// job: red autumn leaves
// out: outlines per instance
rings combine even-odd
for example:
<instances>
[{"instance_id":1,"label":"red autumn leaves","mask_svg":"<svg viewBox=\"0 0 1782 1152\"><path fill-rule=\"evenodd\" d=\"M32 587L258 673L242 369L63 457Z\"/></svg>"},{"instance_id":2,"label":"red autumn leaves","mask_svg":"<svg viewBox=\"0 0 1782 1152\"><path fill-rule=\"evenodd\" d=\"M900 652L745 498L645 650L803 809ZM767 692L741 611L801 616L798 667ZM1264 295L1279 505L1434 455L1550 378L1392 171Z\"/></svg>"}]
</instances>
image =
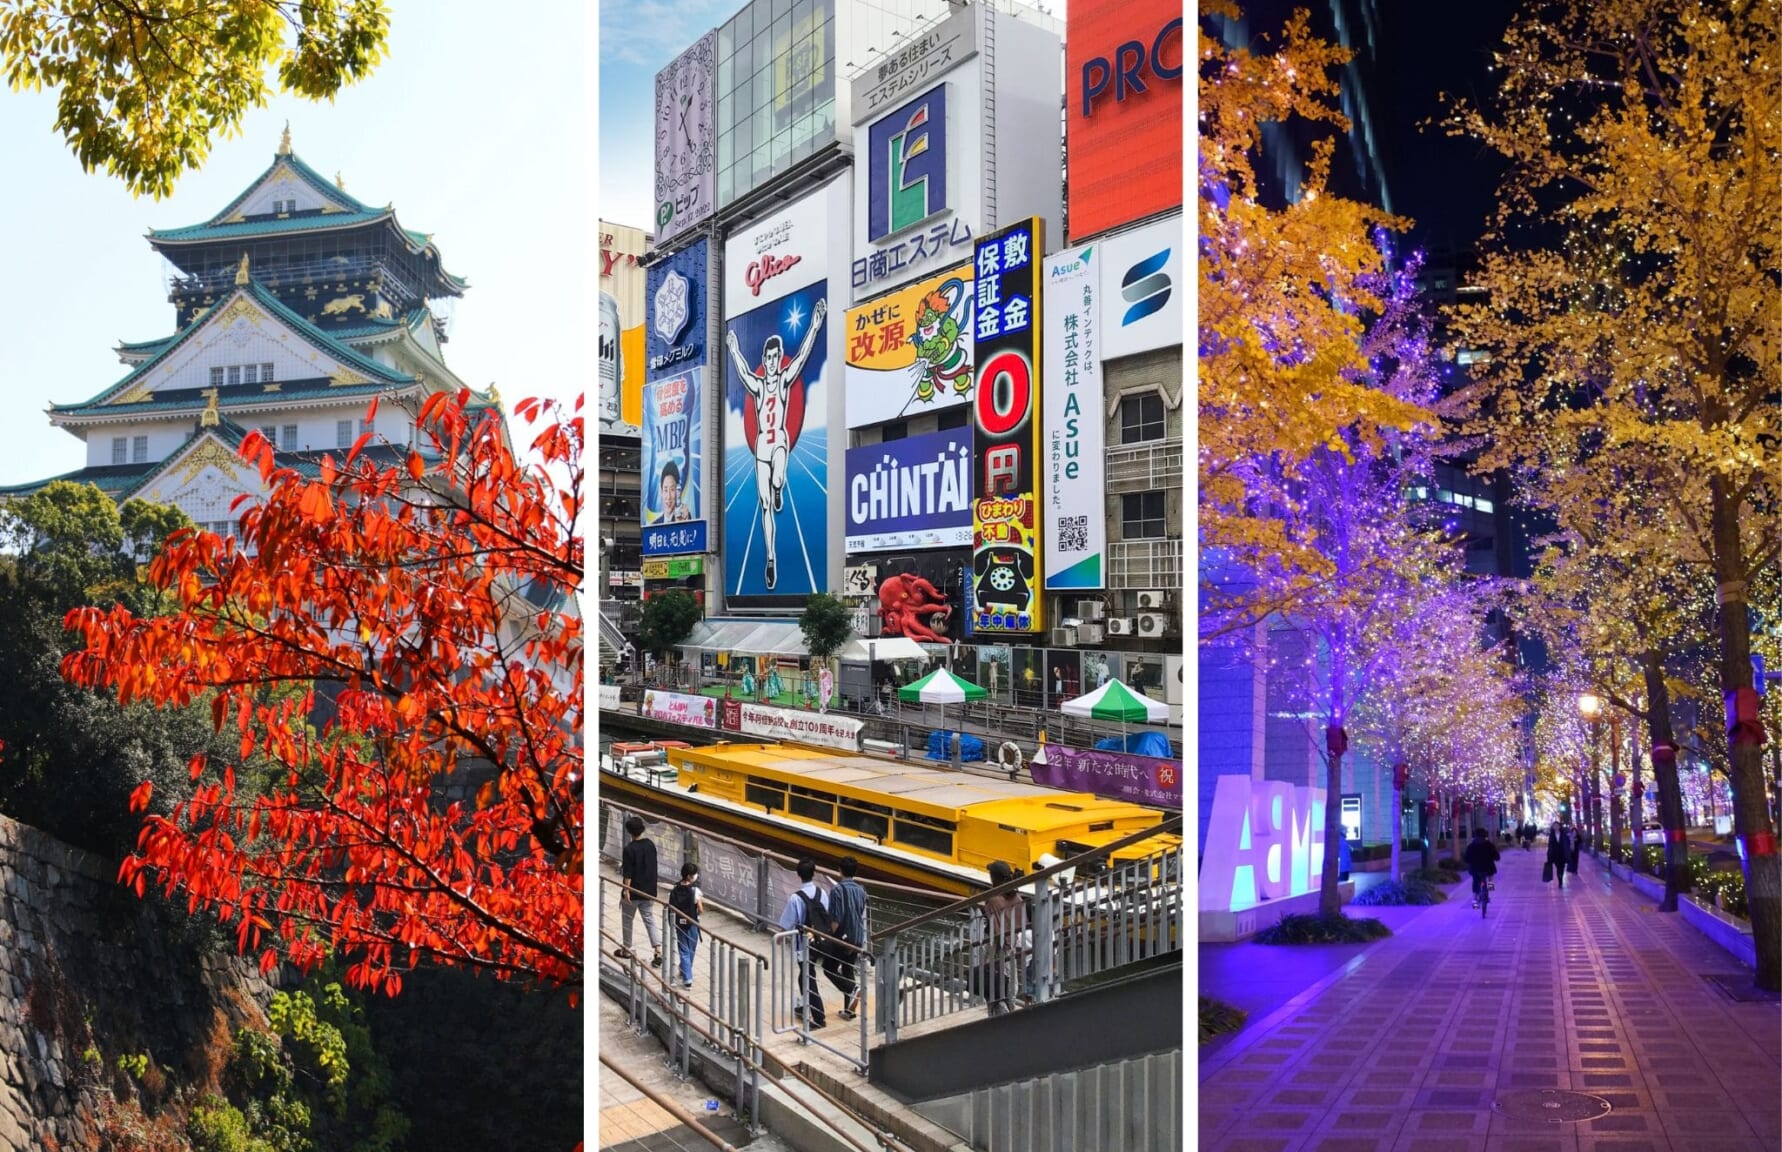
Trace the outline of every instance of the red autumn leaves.
<instances>
[{"instance_id":1,"label":"red autumn leaves","mask_svg":"<svg viewBox=\"0 0 1782 1152\"><path fill-rule=\"evenodd\" d=\"M120 608L76 610L66 619L85 644L63 662L69 681L166 706L183 706L211 692L213 719L241 731L240 764L193 763L194 792L165 815L146 815L137 852L123 863L119 878L140 894L151 884L236 926L239 946L270 968L282 958L307 969L335 952L350 960L349 980L396 994L403 970L422 962L467 966L554 985L580 983L582 943L582 625L573 600L581 579L582 415L532 400L515 411L545 425L522 463L509 448L497 413L470 408L464 393L432 395L415 414L417 448L372 448L369 434L318 468L282 467L259 434L249 434L240 454L258 467L270 492L243 514L237 540L190 532L176 535L148 572L173 609L145 619ZM150 808L147 784L131 795L132 809Z\"/></svg>"}]
</instances>

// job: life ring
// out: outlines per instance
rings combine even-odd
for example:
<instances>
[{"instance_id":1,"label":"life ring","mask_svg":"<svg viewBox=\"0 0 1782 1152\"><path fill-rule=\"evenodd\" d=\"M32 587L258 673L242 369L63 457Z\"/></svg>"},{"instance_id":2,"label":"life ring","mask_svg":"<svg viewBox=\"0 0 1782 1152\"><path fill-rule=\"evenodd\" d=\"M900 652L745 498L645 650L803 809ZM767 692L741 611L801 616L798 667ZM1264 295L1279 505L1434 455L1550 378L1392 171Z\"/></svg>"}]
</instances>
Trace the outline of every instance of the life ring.
<instances>
[{"instance_id":1,"label":"life ring","mask_svg":"<svg viewBox=\"0 0 1782 1152\"><path fill-rule=\"evenodd\" d=\"M1012 741L1003 741L998 750L998 762L1005 769L1018 773L1024 765L1023 755L1020 748Z\"/></svg>"}]
</instances>

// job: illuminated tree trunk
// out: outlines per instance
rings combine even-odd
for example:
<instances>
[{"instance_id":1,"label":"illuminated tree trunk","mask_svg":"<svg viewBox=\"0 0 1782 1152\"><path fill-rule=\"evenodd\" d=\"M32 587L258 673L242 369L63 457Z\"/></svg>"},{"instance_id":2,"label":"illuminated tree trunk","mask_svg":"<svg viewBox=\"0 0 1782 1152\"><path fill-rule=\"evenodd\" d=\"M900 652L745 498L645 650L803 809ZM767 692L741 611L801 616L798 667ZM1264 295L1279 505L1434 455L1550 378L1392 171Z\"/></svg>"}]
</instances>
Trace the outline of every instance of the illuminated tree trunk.
<instances>
[{"instance_id":1,"label":"illuminated tree trunk","mask_svg":"<svg viewBox=\"0 0 1782 1152\"><path fill-rule=\"evenodd\" d=\"M1663 912L1677 912L1678 896L1691 888L1687 865L1686 820L1668 697L1660 653L1652 648L1645 653L1644 668L1654 777L1658 788L1658 815L1663 830L1665 869L1665 890L1658 909Z\"/></svg>"},{"instance_id":2,"label":"illuminated tree trunk","mask_svg":"<svg viewBox=\"0 0 1782 1152\"><path fill-rule=\"evenodd\" d=\"M1403 835L1404 786L1408 775L1408 766L1401 763L1394 765L1393 774L1392 805L1392 836L1390 852L1390 877L1396 883L1401 879L1401 854Z\"/></svg>"},{"instance_id":3,"label":"illuminated tree trunk","mask_svg":"<svg viewBox=\"0 0 1782 1152\"><path fill-rule=\"evenodd\" d=\"M1331 656L1330 721L1326 731L1327 768L1324 829L1324 848L1320 886L1319 915L1330 919L1341 915L1342 901L1339 885L1339 847L1342 835L1340 816L1342 784L1342 761L1347 745L1347 736L1342 726L1345 706L1345 679L1348 673L1346 630L1340 622L1332 631Z\"/></svg>"},{"instance_id":4,"label":"illuminated tree trunk","mask_svg":"<svg viewBox=\"0 0 1782 1152\"><path fill-rule=\"evenodd\" d=\"M1622 807L1621 792L1622 787L1621 766L1621 741L1618 716L1611 722L1610 791L1610 859L1612 864L1620 860L1623 841Z\"/></svg>"},{"instance_id":5,"label":"illuminated tree trunk","mask_svg":"<svg viewBox=\"0 0 1782 1152\"><path fill-rule=\"evenodd\" d=\"M1739 840L1756 956L1757 986L1771 991L1782 989L1782 865L1768 811L1766 783L1762 763L1763 733L1753 681L1743 550L1739 520L1739 503L1722 475L1711 477L1714 554L1718 591L1721 643L1720 675L1727 708L1734 831Z\"/></svg>"}]
</instances>

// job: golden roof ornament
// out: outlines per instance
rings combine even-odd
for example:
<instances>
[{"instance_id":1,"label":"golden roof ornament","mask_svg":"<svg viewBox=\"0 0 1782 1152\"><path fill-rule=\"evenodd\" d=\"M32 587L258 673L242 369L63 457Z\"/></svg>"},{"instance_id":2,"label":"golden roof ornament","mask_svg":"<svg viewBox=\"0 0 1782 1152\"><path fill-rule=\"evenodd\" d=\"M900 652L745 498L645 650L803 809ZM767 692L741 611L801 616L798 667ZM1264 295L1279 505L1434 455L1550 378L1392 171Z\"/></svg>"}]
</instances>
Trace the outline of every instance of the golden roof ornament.
<instances>
[{"instance_id":1,"label":"golden roof ornament","mask_svg":"<svg viewBox=\"0 0 1782 1152\"><path fill-rule=\"evenodd\" d=\"M207 397L207 405L200 417L200 427L217 427L220 422L220 416L218 408L219 398L219 391L215 386L205 390L200 394Z\"/></svg>"},{"instance_id":2,"label":"golden roof ornament","mask_svg":"<svg viewBox=\"0 0 1782 1152\"><path fill-rule=\"evenodd\" d=\"M249 254L244 250L235 278L235 286L242 287L249 285Z\"/></svg>"},{"instance_id":3,"label":"golden roof ornament","mask_svg":"<svg viewBox=\"0 0 1782 1152\"><path fill-rule=\"evenodd\" d=\"M499 407L501 403L500 396L497 385L492 381L487 390L487 394L490 404Z\"/></svg>"},{"instance_id":4,"label":"golden roof ornament","mask_svg":"<svg viewBox=\"0 0 1782 1152\"><path fill-rule=\"evenodd\" d=\"M337 170L336 179L337 188L344 193L346 189L344 182L343 176L340 170Z\"/></svg>"},{"instance_id":5,"label":"golden roof ornament","mask_svg":"<svg viewBox=\"0 0 1782 1152\"><path fill-rule=\"evenodd\" d=\"M277 154L281 156L289 156L291 153L291 137L288 119L285 124L278 149Z\"/></svg>"}]
</instances>

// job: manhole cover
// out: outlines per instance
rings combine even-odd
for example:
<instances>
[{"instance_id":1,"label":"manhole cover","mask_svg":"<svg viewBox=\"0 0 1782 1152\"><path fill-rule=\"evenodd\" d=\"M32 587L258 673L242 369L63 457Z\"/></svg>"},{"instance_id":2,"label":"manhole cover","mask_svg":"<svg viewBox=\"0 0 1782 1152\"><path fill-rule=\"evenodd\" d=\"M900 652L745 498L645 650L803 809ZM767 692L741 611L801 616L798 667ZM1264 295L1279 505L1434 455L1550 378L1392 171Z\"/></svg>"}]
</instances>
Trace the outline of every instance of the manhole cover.
<instances>
[{"instance_id":1,"label":"manhole cover","mask_svg":"<svg viewBox=\"0 0 1782 1152\"><path fill-rule=\"evenodd\" d=\"M1756 987L1750 973L1734 975L1704 975L1704 978L1730 999L1739 1002L1777 1002L1782 999L1782 994Z\"/></svg>"},{"instance_id":2,"label":"manhole cover","mask_svg":"<svg viewBox=\"0 0 1782 1152\"><path fill-rule=\"evenodd\" d=\"M1611 1105L1602 1098L1574 1091L1554 1089L1515 1092L1499 1097L1494 1105L1496 1110L1512 1117L1543 1121L1554 1124L1583 1122L1607 1115L1611 1110Z\"/></svg>"}]
</instances>

